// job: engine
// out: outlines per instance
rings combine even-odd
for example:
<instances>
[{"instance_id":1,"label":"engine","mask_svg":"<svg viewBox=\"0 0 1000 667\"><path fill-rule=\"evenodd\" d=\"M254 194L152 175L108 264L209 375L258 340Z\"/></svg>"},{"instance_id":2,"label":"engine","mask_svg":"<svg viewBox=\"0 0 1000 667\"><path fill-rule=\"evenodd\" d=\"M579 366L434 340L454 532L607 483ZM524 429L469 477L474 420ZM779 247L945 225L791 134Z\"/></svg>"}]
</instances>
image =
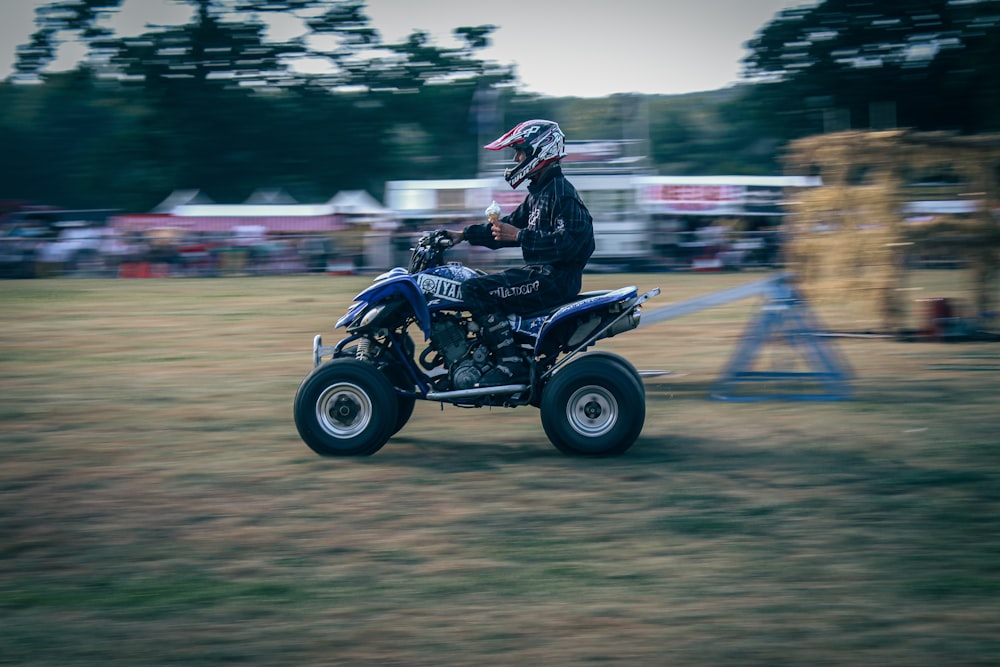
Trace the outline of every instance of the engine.
<instances>
[{"instance_id":1,"label":"engine","mask_svg":"<svg viewBox=\"0 0 1000 667\"><path fill-rule=\"evenodd\" d=\"M489 350L470 333L468 326L469 321L450 314L439 314L432 323L431 344L419 359L426 370L430 370L442 365L447 369L451 389L456 390L469 389L474 387L489 367ZM432 351L434 356L430 358Z\"/></svg>"},{"instance_id":2,"label":"engine","mask_svg":"<svg viewBox=\"0 0 1000 667\"><path fill-rule=\"evenodd\" d=\"M466 355L471 343L467 328L467 322L454 315L445 314L436 317L432 325L431 338L431 347L440 354L446 367L450 367Z\"/></svg>"}]
</instances>

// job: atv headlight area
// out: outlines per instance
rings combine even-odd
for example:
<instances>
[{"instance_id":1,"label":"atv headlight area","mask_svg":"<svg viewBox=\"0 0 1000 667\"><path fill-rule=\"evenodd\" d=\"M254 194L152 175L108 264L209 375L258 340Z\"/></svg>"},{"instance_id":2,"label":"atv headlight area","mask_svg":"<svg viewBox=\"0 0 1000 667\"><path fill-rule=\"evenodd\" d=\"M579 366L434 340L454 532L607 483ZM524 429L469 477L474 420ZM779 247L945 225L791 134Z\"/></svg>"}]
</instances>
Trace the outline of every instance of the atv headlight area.
<instances>
[{"instance_id":1,"label":"atv headlight area","mask_svg":"<svg viewBox=\"0 0 1000 667\"><path fill-rule=\"evenodd\" d=\"M347 330L352 333L372 328L384 326L385 324L397 309L398 302L389 301L371 306L365 309L360 309L347 327Z\"/></svg>"},{"instance_id":2,"label":"atv headlight area","mask_svg":"<svg viewBox=\"0 0 1000 667\"><path fill-rule=\"evenodd\" d=\"M365 302L353 302L350 306L345 314L340 317L335 324L335 328L352 325L364 311L367 305Z\"/></svg>"},{"instance_id":3,"label":"atv headlight area","mask_svg":"<svg viewBox=\"0 0 1000 667\"><path fill-rule=\"evenodd\" d=\"M384 311L386 307L385 304L379 304L369 309L363 316L358 324L358 327L367 327L376 322L379 317Z\"/></svg>"}]
</instances>

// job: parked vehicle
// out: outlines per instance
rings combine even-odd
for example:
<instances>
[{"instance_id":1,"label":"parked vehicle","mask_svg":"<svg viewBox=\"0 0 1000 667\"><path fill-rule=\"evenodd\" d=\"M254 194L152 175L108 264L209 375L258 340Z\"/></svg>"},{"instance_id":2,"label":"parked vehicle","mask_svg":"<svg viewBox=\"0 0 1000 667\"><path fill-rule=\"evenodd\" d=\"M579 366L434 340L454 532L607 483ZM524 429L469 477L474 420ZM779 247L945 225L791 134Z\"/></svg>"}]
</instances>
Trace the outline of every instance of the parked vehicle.
<instances>
[{"instance_id":1,"label":"parked vehicle","mask_svg":"<svg viewBox=\"0 0 1000 667\"><path fill-rule=\"evenodd\" d=\"M634 329L639 325L641 304L660 293L658 288L639 295L635 286L605 291L583 293L570 303L542 312L510 317L515 337L531 360L531 380L526 384L480 387L477 382L496 363L478 335L478 327L463 308L461 284L481 271L442 259L452 243L445 231L424 232L413 249L408 269L398 267L376 277L373 284L356 296L353 304L335 325L346 329L346 336L333 346L324 345L319 334L313 339L313 370L302 382L295 396L293 410L297 430L306 444L320 455L370 455L378 451L409 420L417 399L468 407L514 407L531 405L540 409L544 431L555 447L566 454L605 455L625 452L640 434L645 418L645 393L640 375L626 359L609 351L585 351L600 340ZM414 327L427 343L421 352L410 333Z\"/></svg>"},{"instance_id":2,"label":"parked vehicle","mask_svg":"<svg viewBox=\"0 0 1000 667\"><path fill-rule=\"evenodd\" d=\"M57 238L41 247L38 258L41 263L59 266L62 272L74 274L98 275L110 265L115 267L127 253L127 247L121 239L119 231L107 227L89 226L82 222L80 226L65 226L58 234Z\"/></svg>"},{"instance_id":3,"label":"parked vehicle","mask_svg":"<svg viewBox=\"0 0 1000 667\"><path fill-rule=\"evenodd\" d=\"M37 274L37 261L39 249L43 247L51 235L47 227L31 225L23 225L0 231L0 278L35 278Z\"/></svg>"},{"instance_id":4,"label":"parked vehicle","mask_svg":"<svg viewBox=\"0 0 1000 667\"><path fill-rule=\"evenodd\" d=\"M718 270L771 265L778 260L777 233L787 212L786 201L796 191L821 185L819 177L791 176L664 176L624 171L627 161L587 162L575 159L564 167L592 215L596 248L590 259L588 270ZM506 209L516 208L526 195L525 187L512 191L500 175L470 179L399 180L386 182L386 204L400 220L415 227L462 225L478 220L484 207L493 199ZM519 248L503 248L489 251L493 264L512 266L522 261ZM585 141L588 155L612 148Z\"/></svg>"}]
</instances>

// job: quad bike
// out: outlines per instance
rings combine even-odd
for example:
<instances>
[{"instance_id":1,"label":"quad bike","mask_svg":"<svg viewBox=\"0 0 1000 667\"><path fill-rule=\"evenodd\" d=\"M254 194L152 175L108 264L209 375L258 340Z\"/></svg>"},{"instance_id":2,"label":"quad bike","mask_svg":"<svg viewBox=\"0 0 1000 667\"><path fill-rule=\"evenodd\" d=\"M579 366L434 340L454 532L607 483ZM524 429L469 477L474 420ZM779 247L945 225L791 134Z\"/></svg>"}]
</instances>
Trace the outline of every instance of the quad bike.
<instances>
[{"instance_id":1,"label":"quad bike","mask_svg":"<svg viewBox=\"0 0 1000 667\"><path fill-rule=\"evenodd\" d=\"M418 399L463 407L513 407L530 405L539 408L545 433L555 447L566 454L609 455L625 452L639 436L645 420L645 391L640 375L624 357L605 351L585 351L598 341L638 327L641 304L660 293L658 288L639 295L635 285L614 290L580 293L572 302L541 312L509 316L515 339L530 360L530 380L525 384L479 387L477 382L496 364L491 351L481 340L477 325L463 308L461 283L483 272L442 259L453 243L446 230L424 232L413 249L408 269L398 267L376 277L335 324L346 328L346 337L333 346L324 345L319 334L313 340L313 370L300 384L294 399L294 418L300 436L311 449L323 456L373 455L407 423ZM425 341L420 352L409 331L416 328Z\"/></svg>"}]
</instances>

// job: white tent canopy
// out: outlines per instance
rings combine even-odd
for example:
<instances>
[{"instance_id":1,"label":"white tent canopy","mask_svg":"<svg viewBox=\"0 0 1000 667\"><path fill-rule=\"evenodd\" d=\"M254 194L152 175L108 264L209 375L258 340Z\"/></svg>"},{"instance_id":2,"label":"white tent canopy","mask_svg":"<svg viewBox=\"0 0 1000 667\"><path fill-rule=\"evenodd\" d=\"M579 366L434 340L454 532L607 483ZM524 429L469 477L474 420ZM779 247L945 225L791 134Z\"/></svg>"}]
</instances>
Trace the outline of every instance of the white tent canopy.
<instances>
[{"instance_id":1,"label":"white tent canopy","mask_svg":"<svg viewBox=\"0 0 1000 667\"><path fill-rule=\"evenodd\" d=\"M346 190L339 192L326 203L333 207L334 212L344 215L355 216L369 216L374 218L391 217L392 211L384 206L367 192L363 190Z\"/></svg>"},{"instance_id":2,"label":"white tent canopy","mask_svg":"<svg viewBox=\"0 0 1000 667\"><path fill-rule=\"evenodd\" d=\"M187 190L175 190L157 206L153 210L154 213L169 213L175 208L179 206L193 204L201 205L214 203L210 198L203 194L200 190L193 189Z\"/></svg>"}]
</instances>

